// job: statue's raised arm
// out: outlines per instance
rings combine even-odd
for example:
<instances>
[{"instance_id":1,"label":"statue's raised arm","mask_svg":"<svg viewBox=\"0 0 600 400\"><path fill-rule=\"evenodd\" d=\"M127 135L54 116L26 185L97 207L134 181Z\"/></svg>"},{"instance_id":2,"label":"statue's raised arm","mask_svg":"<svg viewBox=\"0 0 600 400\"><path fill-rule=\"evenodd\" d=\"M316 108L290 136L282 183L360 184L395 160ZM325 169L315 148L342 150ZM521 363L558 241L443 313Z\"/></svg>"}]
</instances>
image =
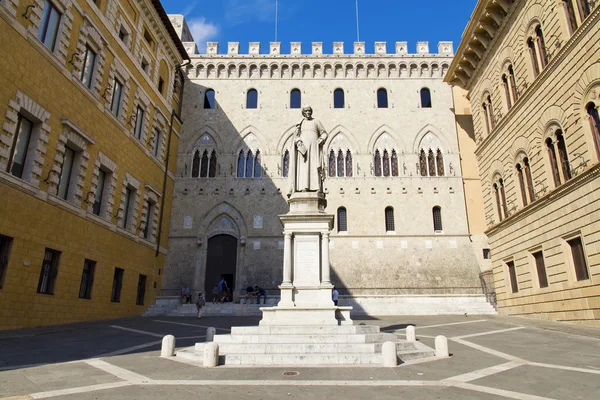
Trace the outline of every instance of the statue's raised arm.
<instances>
[{"instance_id":1,"label":"statue's raised arm","mask_svg":"<svg viewBox=\"0 0 600 400\"><path fill-rule=\"evenodd\" d=\"M327 137L327 133L320 121L312 117L313 111L310 106L304 106L302 109L303 120L297 126L297 130L292 142L290 153L290 187L289 194L296 192L322 192L322 183L325 178L325 159L323 147Z\"/></svg>"}]
</instances>

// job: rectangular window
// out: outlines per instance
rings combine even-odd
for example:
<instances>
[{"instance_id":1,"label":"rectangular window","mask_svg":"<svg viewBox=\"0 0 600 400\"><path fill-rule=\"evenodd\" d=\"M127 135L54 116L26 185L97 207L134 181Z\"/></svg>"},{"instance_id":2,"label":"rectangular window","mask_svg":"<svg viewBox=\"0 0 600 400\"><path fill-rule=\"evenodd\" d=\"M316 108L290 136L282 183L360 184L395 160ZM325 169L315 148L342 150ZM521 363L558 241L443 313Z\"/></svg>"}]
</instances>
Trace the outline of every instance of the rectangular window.
<instances>
[{"instance_id":1,"label":"rectangular window","mask_svg":"<svg viewBox=\"0 0 600 400\"><path fill-rule=\"evenodd\" d=\"M342 207L341 206L338 210L337 214L338 218L338 232L346 232L347 230L347 212L346 208Z\"/></svg>"},{"instance_id":2,"label":"rectangular window","mask_svg":"<svg viewBox=\"0 0 600 400\"><path fill-rule=\"evenodd\" d=\"M54 293L56 279L58 271L59 260L61 252L55 250L46 248L42 265L38 286L37 293L44 294L53 295Z\"/></svg>"},{"instance_id":3,"label":"rectangular window","mask_svg":"<svg viewBox=\"0 0 600 400\"><path fill-rule=\"evenodd\" d=\"M66 145L65 150L64 158L60 178L58 190L58 196L63 199L68 200L69 189L71 185L72 175L73 168L76 154L76 151Z\"/></svg>"},{"instance_id":4,"label":"rectangular window","mask_svg":"<svg viewBox=\"0 0 600 400\"><path fill-rule=\"evenodd\" d=\"M129 42L129 34L127 30L126 30L124 26L121 26L119 30L119 34L118 35L120 40L127 46Z\"/></svg>"},{"instance_id":5,"label":"rectangular window","mask_svg":"<svg viewBox=\"0 0 600 400\"><path fill-rule=\"evenodd\" d=\"M154 211L155 203L149 200L147 202L147 213L145 223L145 227L143 233L143 237L149 241L152 229L151 223L152 225L152 220L154 213Z\"/></svg>"},{"instance_id":6,"label":"rectangular window","mask_svg":"<svg viewBox=\"0 0 600 400\"><path fill-rule=\"evenodd\" d=\"M143 36L146 41L150 46L151 48L153 45L153 40L149 32L145 27L143 31Z\"/></svg>"},{"instance_id":7,"label":"rectangular window","mask_svg":"<svg viewBox=\"0 0 600 400\"><path fill-rule=\"evenodd\" d=\"M114 82L110 109L113 114L118 117L120 113L120 108L122 92L122 86L121 82L117 79L115 79Z\"/></svg>"},{"instance_id":8,"label":"rectangular window","mask_svg":"<svg viewBox=\"0 0 600 400\"><path fill-rule=\"evenodd\" d=\"M94 278L96 262L91 260L85 259L83 269L80 287L79 298L84 299L91 299L91 296Z\"/></svg>"},{"instance_id":9,"label":"rectangular window","mask_svg":"<svg viewBox=\"0 0 600 400\"><path fill-rule=\"evenodd\" d=\"M517 276L516 275L515 266L513 261L510 261L505 264L507 265L510 279L511 290L513 294L518 292Z\"/></svg>"},{"instance_id":10,"label":"rectangular window","mask_svg":"<svg viewBox=\"0 0 600 400\"><path fill-rule=\"evenodd\" d=\"M60 24L61 14L55 6L50 1L46 0L44 6L38 38L50 51L54 51L55 46Z\"/></svg>"},{"instance_id":11,"label":"rectangular window","mask_svg":"<svg viewBox=\"0 0 600 400\"><path fill-rule=\"evenodd\" d=\"M19 114L18 119L17 126L10 152L7 167L7 172L18 178L22 178L29 151L29 146L32 135L33 127L33 122Z\"/></svg>"},{"instance_id":12,"label":"rectangular window","mask_svg":"<svg viewBox=\"0 0 600 400\"><path fill-rule=\"evenodd\" d=\"M491 250L488 248L484 248L483 251L483 258L486 259L491 259Z\"/></svg>"},{"instance_id":13,"label":"rectangular window","mask_svg":"<svg viewBox=\"0 0 600 400\"><path fill-rule=\"evenodd\" d=\"M160 142L162 139L162 133L160 130L156 130L155 132L153 146L153 153L155 157L158 157L159 152L159 148Z\"/></svg>"},{"instance_id":14,"label":"rectangular window","mask_svg":"<svg viewBox=\"0 0 600 400\"><path fill-rule=\"evenodd\" d=\"M121 291L122 287L123 281L124 270L120 268L115 268L111 295L111 302L120 302Z\"/></svg>"},{"instance_id":15,"label":"rectangular window","mask_svg":"<svg viewBox=\"0 0 600 400\"><path fill-rule=\"evenodd\" d=\"M143 108L139 106L138 105L136 112L136 117L135 134L136 138L141 139L142 135L143 123L145 113Z\"/></svg>"},{"instance_id":16,"label":"rectangular window","mask_svg":"<svg viewBox=\"0 0 600 400\"><path fill-rule=\"evenodd\" d=\"M146 59L142 59L141 66L142 70L147 74L149 73L149 64L147 60Z\"/></svg>"},{"instance_id":17,"label":"rectangular window","mask_svg":"<svg viewBox=\"0 0 600 400\"><path fill-rule=\"evenodd\" d=\"M12 246L13 238L8 236L2 235L0 233L0 290L3 287L7 269L8 268L9 258Z\"/></svg>"},{"instance_id":18,"label":"rectangular window","mask_svg":"<svg viewBox=\"0 0 600 400\"><path fill-rule=\"evenodd\" d=\"M132 201L132 197L134 193L134 192L131 188L127 187L125 191L124 205L122 223L122 227L125 229L129 229L131 216L131 209L133 204Z\"/></svg>"},{"instance_id":19,"label":"rectangular window","mask_svg":"<svg viewBox=\"0 0 600 400\"><path fill-rule=\"evenodd\" d=\"M145 296L146 286L147 277L144 275L142 275L140 273L138 281L137 294L136 301L136 305L144 305L144 300Z\"/></svg>"},{"instance_id":20,"label":"rectangular window","mask_svg":"<svg viewBox=\"0 0 600 400\"><path fill-rule=\"evenodd\" d=\"M101 211L104 197L105 186L106 180L106 173L101 167L98 171L98 178L94 204L93 205L93 210L92 212L96 215L100 216Z\"/></svg>"},{"instance_id":21,"label":"rectangular window","mask_svg":"<svg viewBox=\"0 0 600 400\"><path fill-rule=\"evenodd\" d=\"M80 79L83 84L87 87L91 89L92 87L93 78L95 66L96 57L96 53L87 45L83 60L83 64L81 70Z\"/></svg>"},{"instance_id":22,"label":"rectangular window","mask_svg":"<svg viewBox=\"0 0 600 400\"><path fill-rule=\"evenodd\" d=\"M586 261L582 242L581 237L578 237L567 241L571 249L572 257L573 261L573 265L575 269L577 281L588 280L589 278L589 274Z\"/></svg>"},{"instance_id":23,"label":"rectangular window","mask_svg":"<svg viewBox=\"0 0 600 400\"><path fill-rule=\"evenodd\" d=\"M542 250L531 254L534 258L538 277L539 287L544 288L548 287L547 273L546 272L544 259Z\"/></svg>"}]
</instances>

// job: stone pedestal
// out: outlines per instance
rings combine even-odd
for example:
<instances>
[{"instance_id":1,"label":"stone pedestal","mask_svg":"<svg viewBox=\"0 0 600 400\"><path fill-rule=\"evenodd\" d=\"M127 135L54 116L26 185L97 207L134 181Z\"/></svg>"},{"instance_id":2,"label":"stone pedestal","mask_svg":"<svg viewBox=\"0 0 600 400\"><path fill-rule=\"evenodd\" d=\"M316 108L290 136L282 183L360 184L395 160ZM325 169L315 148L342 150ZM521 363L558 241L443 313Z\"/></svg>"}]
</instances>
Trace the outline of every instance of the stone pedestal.
<instances>
[{"instance_id":1,"label":"stone pedestal","mask_svg":"<svg viewBox=\"0 0 600 400\"><path fill-rule=\"evenodd\" d=\"M327 325L352 324L349 314L352 307L338 307L333 304L331 293L333 286L330 280L329 247L329 237L333 224L334 216L325 213L326 203L325 194L314 192L301 192L293 194L289 200L290 212L279 217L283 226L284 236L284 251L283 282L279 287L281 291L281 300L275 308L260 308L264 315L259 325Z\"/></svg>"}]
</instances>

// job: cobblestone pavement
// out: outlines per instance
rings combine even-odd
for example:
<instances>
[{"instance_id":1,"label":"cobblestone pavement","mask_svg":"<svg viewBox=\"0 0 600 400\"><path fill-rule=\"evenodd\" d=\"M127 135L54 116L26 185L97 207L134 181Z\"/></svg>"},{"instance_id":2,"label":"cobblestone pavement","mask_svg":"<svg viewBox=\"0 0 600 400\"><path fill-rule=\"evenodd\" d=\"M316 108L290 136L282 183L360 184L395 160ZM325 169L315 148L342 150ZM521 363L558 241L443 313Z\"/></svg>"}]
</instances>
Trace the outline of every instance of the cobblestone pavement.
<instances>
[{"instance_id":1,"label":"cobblestone pavement","mask_svg":"<svg viewBox=\"0 0 600 400\"><path fill-rule=\"evenodd\" d=\"M199 320L194 318L142 317L52 327L0 332L0 399L34 399L51 398L61 400L175 399L184 400L236 398L253 399L394 399L402 398L435 399L583 399L600 400L600 329L523 319L490 316L395 316L359 319L354 322L379 325L383 331L402 333L407 325L415 325L418 339L433 348L433 337L440 334L448 337L451 357L424 362L408 363L395 368L369 367L269 367L222 367L207 369L159 357L160 341L165 334L176 335L178 348L190 346L203 339L207 327L217 327L217 333L228 333L231 326L257 325L258 318L211 317ZM287 371L297 371L297 376L282 375Z\"/></svg>"}]
</instances>

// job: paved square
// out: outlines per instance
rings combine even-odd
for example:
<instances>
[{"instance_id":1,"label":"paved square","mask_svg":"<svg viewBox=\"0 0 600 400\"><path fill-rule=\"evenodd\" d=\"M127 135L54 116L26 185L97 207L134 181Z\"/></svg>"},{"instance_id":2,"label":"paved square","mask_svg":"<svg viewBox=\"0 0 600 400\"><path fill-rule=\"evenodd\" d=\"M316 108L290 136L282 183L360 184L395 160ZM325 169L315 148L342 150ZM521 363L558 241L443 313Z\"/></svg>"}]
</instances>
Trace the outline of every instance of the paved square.
<instances>
[{"instance_id":1,"label":"paved square","mask_svg":"<svg viewBox=\"0 0 600 400\"><path fill-rule=\"evenodd\" d=\"M167 334L176 335L178 349L203 340L207 327L216 327L218 333L228 333L232 326L257 325L259 318L239 318L215 317L200 319L159 317L126 319L0 332L0 399L27 399L50 398L61 400L116 399L222 399L225 391L228 398L261 399L395 399L399 398L444 399L600 399L600 329L563 324L493 316L395 316L387 317L356 319L355 323L379 325L383 331L396 333L402 336L407 325L416 325L417 339L433 347L433 337L441 334L448 337L451 357L390 368L374 367L254 367L222 367L207 369L159 357L161 338ZM297 376L283 376L285 371L297 371Z\"/></svg>"}]
</instances>

